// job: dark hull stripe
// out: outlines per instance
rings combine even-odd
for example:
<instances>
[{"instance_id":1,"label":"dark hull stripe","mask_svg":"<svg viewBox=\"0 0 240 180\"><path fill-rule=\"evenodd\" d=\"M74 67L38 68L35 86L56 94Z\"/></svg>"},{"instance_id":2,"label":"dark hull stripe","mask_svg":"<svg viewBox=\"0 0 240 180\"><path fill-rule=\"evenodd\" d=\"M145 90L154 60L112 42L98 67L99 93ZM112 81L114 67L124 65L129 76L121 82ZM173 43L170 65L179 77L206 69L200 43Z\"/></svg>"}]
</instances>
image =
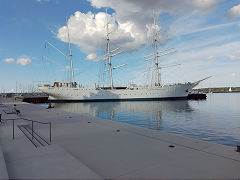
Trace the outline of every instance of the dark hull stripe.
<instances>
[{"instance_id":1,"label":"dark hull stripe","mask_svg":"<svg viewBox=\"0 0 240 180\"><path fill-rule=\"evenodd\" d=\"M52 102L108 102L125 101L156 101L173 100L183 100L187 99L187 96L183 97L174 97L158 98L140 98L124 99L93 99L77 100L54 100L50 99L47 101Z\"/></svg>"}]
</instances>

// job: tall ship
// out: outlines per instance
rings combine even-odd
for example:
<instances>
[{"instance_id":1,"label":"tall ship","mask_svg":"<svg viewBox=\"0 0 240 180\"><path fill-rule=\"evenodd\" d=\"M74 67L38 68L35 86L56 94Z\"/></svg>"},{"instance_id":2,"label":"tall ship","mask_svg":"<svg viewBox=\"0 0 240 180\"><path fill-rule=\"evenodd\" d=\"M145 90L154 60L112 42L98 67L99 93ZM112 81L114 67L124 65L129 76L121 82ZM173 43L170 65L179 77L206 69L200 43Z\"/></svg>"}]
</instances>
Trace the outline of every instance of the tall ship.
<instances>
[{"instance_id":1,"label":"tall ship","mask_svg":"<svg viewBox=\"0 0 240 180\"><path fill-rule=\"evenodd\" d=\"M154 29L153 37L153 41L154 51L152 54L145 56L146 60L154 60L154 67L150 70L153 71L156 77L156 82L150 85L141 86L135 85L130 85L123 87L115 87L113 82L113 78L112 71L116 69L124 66L128 64L125 64L114 67L112 65L111 58L123 52L118 48L111 50L110 43L110 35L108 25L109 24L107 21L106 28L107 33L106 36L106 54L100 59L107 62L110 79L109 86L107 87L102 87L96 86L93 88L85 88L81 86L78 86L74 79L74 71L72 59L71 44L68 29L68 34L69 44L68 42L69 49L70 65L72 80L71 82L54 82L53 86L47 84L38 86L39 90L49 96L49 101L60 101L58 102L67 101L131 101L142 100L140 101L149 100L159 100L182 99L186 99L190 91L202 81L206 79L201 80L191 83L191 82L166 85L161 84L161 75L160 71L163 67L159 66L159 57L172 53L171 49L167 49L162 51L158 51L157 25L154 17L153 31ZM175 64L170 66L176 66Z\"/></svg>"}]
</instances>

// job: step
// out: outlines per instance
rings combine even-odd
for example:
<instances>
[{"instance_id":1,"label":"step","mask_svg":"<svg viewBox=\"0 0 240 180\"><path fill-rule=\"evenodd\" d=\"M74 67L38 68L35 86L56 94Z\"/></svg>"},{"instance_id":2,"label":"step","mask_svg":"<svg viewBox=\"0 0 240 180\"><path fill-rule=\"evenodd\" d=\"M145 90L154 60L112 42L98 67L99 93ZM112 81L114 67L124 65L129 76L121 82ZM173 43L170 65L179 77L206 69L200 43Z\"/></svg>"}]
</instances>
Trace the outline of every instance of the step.
<instances>
[{"instance_id":1,"label":"step","mask_svg":"<svg viewBox=\"0 0 240 180\"><path fill-rule=\"evenodd\" d=\"M7 114L17 114L11 109L5 109L7 108L3 109L3 111Z\"/></svg>"},{"instance_id":2,"label":"step","mask_svg":"<svg viewBox=\"0 0 240 180\"><path fill-rule=\"evenodd\" d=\"M19 125L18 127L28 139L35 147L43 147L49 145L51 144L40 135L35 131L37 130L32 131L32 128L28 125Z\"/></svg>"}]
</instances>

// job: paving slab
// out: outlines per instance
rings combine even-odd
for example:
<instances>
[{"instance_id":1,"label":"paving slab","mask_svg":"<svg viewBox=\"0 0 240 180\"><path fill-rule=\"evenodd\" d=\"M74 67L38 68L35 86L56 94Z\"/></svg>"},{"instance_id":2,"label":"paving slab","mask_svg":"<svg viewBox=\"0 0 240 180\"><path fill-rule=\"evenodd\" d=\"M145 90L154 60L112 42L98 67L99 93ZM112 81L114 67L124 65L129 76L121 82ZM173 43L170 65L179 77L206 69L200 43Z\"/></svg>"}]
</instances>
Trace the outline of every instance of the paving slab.
<instances>
[{"instance_id":1,"label":"paving slab","mask_svg":"<svg viewBox=\"0 0 240 180\"><path fill-rule=\"evenodd\" d=\"M10 178L13 179L103 179L83 164L66 152L61 148L57 146L47 146L49 147L40 148L38 149L42 149L36 154L29 157L16 160L9 163L8 166L10 166L9 170Z\"/></svg>"},{"instance_id":2,"label":"paving slab","mask_svg":"<svg viewBox=\"0 0 240 180\"><path fill-rule=\"evenodd\" d=\"M71 128L71 126L59 128L58 136L54 138L56 142L66 149L70 153L75 157L79 159L105 178L141 178L141 174L139 172L146 170L145 177L154 178L169 178L173 177L190 178L195 178L199 177L206 178L210 177L215 178L226 177L224 178L240 177L238 169L240 169L240 161L233 161L230 157L225 158L214 154L210 154L200 150L198 150L175 144L174 148L168 147L174 143L159 140L159 139L143 136L123 130L116 132L116 128L112 129L105 126L100 128L95 123L87 124L80 123ZM82 127L79 136L73 135L66 133L62 136L60 135L65 128L67 133L70 131L75 132L80 129L80 125ZM149 172L145 169L157 167L160 169L155 169L155 177ZM230 152L236 156L240 156L237 152ZM178 167L179 171L172 168ZM73 142L78 142L73 146ZM190 169L194 169L194 171L189 171ZM123 176L128 174L132 176ZM231 169L227 169L228 166ZM140 176L134 176L138 174Z\"/></svg>"},{"instance_id":3,"label":"paving slab","mask_svg":"<svg viewBox=\"0 0 240 180\"><path fill-rule=\"evenodd\" d=\"M3 144L3 148L4 156L10 179L103 179L86 166L76 159L62 148L56 145L52 145L40 148L36 148L33 145L18 128L15 128L15 140L12 139L12 123L7 121L0 126L0 144ZM15 125L19 124L26 123L25 121L17 120L16 121Z\"/></svg>"}]
</instances>

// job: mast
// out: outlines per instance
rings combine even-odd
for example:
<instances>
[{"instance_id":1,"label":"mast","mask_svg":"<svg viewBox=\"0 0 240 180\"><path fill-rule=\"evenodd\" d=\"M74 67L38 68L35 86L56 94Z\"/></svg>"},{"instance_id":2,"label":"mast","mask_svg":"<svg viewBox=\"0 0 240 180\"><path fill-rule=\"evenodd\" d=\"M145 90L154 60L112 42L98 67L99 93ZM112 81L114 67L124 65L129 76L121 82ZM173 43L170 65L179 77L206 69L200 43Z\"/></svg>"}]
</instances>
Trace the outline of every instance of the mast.
<instances>
[{"instance_id":1,"label":"mast","mask_svg":"<svg viewBox=\"0 0 240 180\"><path fill-rule=\"evenodd\" d=\"M157 27L156 16L154 12L153 15L153 21L154 19L153 28L153 40L154 52L151 54L144 57L145 59L145 61L154 60L155 63L154 64L155 67L153 69L149 69L152 71L152 70L156 72L156 79L155 86L161 86L161 75L160 71L162 68L166 68L181 65L179 64L173 65L162 67L159 66L159 57L160 57L175 53L177 51L172 48L170 48L160 51L158 51L158 31Z\"/></svg>"},{"instance_id":2,"label":"mast","mask_svg":"<svg viewBox=\"0 0 240 180\"><path fill-rule=\"evenodd\" d=\"M73 63L72 58L71 43L70 39L69 28L67 22L66 23L68 35L68 40L69 54L70 62L70 66L72 77L72 83L74 87L75 85L74 74Z\"/></svg>"},{"instance_id":3,"label":"mast","mask_svg":"<svg viewBox=\"0 0 240 180\"><path fill-rule=\"evenodd\" d=\"M107 8L106 10L106 14L107 22L106 26L107 30L107 37L106 35L107 41L107 56L109 69L110 75L110 86L112 90L113 88L113 83L112 72L111 57L110 45L109 32L109 28L108 26L109 24L107 16Z\"/></svg>"},{"instance_id":4,"label":"mast","mask_svg":"<svg viewBox=\"0 0 240 180\"><path fill-rule=\"evenodd\" d=\"M153 15L154 23L154 37L153 41L154 45L154 56L156 69L157 81L157 86L160 86L160 72L158 58L159 58L158 54L157 45L158 41L157 43L157 27L155 14Z\"/></svg>"},{"instance_id":5,"label":"mast","mask_svg":"<svg viewBox=\"0 0 240 180\"><path fill-rule=\"evenodd\" d=\"M110 49L110 38L109 36L111 32L109 32L109 24L107 16L107 8L106 11L106 22L107 20L106 29L107 33L106 37L107 43L106 52L107 50L106 54L101 57L97 58L101 60L106 60L108 64L109 69L104 71L109 71L110 75L110 85L111 89L114 89L113 82L112 70L128 65L126 64L121 65L114 67L112 67L111 58L119 54L123 53L123 52L120 47L117 48L113 50Z\"/></svg>"}]
</instances>

